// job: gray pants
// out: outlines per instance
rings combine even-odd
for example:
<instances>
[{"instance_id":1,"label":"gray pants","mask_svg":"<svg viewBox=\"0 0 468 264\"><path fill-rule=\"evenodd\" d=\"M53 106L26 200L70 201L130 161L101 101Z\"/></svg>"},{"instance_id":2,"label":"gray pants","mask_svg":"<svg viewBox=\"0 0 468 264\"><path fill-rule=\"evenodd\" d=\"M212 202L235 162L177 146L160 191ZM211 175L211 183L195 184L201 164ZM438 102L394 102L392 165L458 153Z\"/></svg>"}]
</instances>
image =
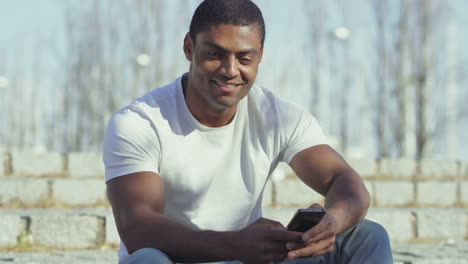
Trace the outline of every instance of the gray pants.
<instances>
[{"instance_id":1,"label":"gray pants","mask_svg":"<svg viewBox=\"0 0 468 264\"><path fill-rule=\"evenodd\" d=\"M297 259L293 260L284 260L281 264L370 264L392 264L393 261L388 234L382 226L374 222L368 220L364 220L337 236L334 251L317 257ZM155 249L145 248L135 252L119 264L174 264L165 253Z\"/></svg>"}]
</instances>

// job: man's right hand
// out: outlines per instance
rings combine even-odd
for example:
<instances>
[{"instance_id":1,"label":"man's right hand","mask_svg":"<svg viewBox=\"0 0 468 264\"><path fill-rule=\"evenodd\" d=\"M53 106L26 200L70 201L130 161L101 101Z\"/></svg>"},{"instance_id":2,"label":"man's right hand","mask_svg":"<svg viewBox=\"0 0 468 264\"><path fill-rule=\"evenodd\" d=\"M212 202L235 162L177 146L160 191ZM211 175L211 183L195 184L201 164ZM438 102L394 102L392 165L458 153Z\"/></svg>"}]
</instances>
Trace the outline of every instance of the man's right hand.
<instances>
[{"instance_id":1,"label":"man's right hand","mask_svg":"<svg viewBox=\"0 0 468 264\"><path fill-rule=\"evenodd\" d=\"M297 242L301 240L302 233L289 231L285 231L285 227L279 222L264 218L259 218L254 222L242 229L234 233L234 238L232 242L234 242L233 248L235 249L240 260L246 263L254 263L258 264L267 263L275 263L283 260L288 252L288 249L284 246L288 242Z\"/></svg>"},{"instance_id":2,"label":"man's right hand","mask_svg":"<svg viewBox=\"0 0 468 264\"><path fill-rule=\"evenodd\" d=\"M160 176L152 172L138 172L130 175L115 178L107 182L109 199L112 206L119 233L130 254L141 248L149 247L156 248L164 252L175 262L191 263L233 260L239 260L253 264L272 263L283 260L288 251L284 245L288 242L297 242L303 233L285 231L283 226L278 222L263 218L257 220L239 231L218 232L207 230L195 230L166 217L163 213L165 200L164 191L164 185Z\"/></svg>"}]
</instances>

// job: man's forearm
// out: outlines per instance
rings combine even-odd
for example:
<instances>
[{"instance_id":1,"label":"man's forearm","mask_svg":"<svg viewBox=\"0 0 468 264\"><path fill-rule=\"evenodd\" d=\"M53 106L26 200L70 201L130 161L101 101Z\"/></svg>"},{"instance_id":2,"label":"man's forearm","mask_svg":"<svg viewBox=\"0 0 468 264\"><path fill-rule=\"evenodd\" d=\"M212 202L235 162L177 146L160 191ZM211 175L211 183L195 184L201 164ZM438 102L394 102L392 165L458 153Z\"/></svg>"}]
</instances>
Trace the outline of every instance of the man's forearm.
<instances>
[{"instance_id":1,"label":"man's forearm","mask_svg":"<svg viewBox=\"0 0 468 264\"><path fill-rule=\"evenodd\" d=\"M331 186L326 196L325 205L329 214L333 216L337 224L337 233L340 233L354 225L364 218L370 205L370 196L359 176L355 172L351 171L336 176L335 180ZM347 175L347 173L351 173L352 175Z\"/></svg>"},{"instance_id":2,"label":"man's forearm","mask_svg":"<svg viewBox=\"0 0 468 264\"><path fill-rule=\"evenodd\" d=\"M235 231L231 232L222 232L195 230L174 221L154 211L149 218L149 214L141 221L137 221L135 225L128 227L124 232L123 240L129 251L131 253L141 248L155 248L164 252L175 262L200 262L227 261L233 259L233 250L230 242Z\"/></svg>"}]
</instances>

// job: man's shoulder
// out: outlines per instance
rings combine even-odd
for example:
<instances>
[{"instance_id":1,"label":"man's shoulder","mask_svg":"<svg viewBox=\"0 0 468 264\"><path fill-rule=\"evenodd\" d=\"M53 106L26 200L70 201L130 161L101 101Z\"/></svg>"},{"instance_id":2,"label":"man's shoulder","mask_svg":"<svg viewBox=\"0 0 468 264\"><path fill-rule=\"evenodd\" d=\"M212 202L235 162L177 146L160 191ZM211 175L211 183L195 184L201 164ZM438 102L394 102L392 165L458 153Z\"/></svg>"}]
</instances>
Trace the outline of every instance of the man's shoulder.
<instances>
[{"instance_id":1,"label":"man's shoulder","mask_svg":"<svg viewBox=\"0 0 468 264\"><path fill-rule=\"evenodd\" d=\"M249 95L249 107L252 108L252 107L256 108L259 112L269 116L274 115L285 118L291 114L295 115L305 110L291 102L290 102L283 99L278 96L272 91L264 87L258 85L254 85L251 90L251 92Z\"/></svg>"},{"instance_id":2,"label":"man's shoulder","mask_svg":"<svg viewBox=\"0 0 468 264\"><path fill-rule=\"evenodd\" d=\"M131 105L145 105L149 107L159 107L163 106L165 101L175 100L177 93L177 80L167 84L161 87L154 89L135 100Z\"/></svg>"},{"instance_id":3,"label":"man's shoulder","mask_svg":"<svg viewBox=\"0 0 468 264\"><path fill-rule=\"evenodd\" d=\"M278 97L271 91L259 85L254 85L251 90L249 94L248 101L249 99L249 107L254 107L259 109L260 110L264 110L276 108L278 104L280 101Z\"/></svg>"},{"instance_id":4,"label":"man's shoulder","mask_svg":"<svg viewBox=\"0 0 468 264\"><path fill-rule=\"evenodd\" d=\"M129 135L129 137L140 137L141 133L154 133L156 128L164 127L167 120L177 118L178 111L173 111L175 106L177 108L177 86L176 81L173 82L151 91L138 98L112 115L107 126L106 134L116 134Z\"/></svg>"},{"instance_id":5,"label":"man's shoulder","mask_svg":"<svg viewBox=\"0 0 468 264\"><path fill-rule=\"evenodd\" d=\"M249 96L258 99L271 100L277 98L277 97L273 92L266 88L260 85L254 84L251 89Z\"/></svg>"},{"instance_id":6,"label":"man's shoulder","mask_svg":"<svg viewBox=\"0 0 468 264\"><path fill-rule=\"evenodd\" d=\"M160 109L168 106L175 105L174 101L176 100L177 92L177 80L167 84L161 87L153 89L142 96L136 99L118 111L114 116L119 115L123 115L131 113L136 113L141 115L144 111L147 115L147 113L152 112L160 112Z\"/></svg>"}]
</instances>

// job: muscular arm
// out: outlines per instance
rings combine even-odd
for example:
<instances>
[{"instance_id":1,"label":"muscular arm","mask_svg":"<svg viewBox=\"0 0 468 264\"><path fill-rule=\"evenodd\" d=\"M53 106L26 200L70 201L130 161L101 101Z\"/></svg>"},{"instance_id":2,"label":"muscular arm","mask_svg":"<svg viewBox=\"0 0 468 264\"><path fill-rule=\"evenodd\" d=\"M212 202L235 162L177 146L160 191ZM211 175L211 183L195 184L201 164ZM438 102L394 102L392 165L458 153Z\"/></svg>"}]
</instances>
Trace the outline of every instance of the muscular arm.
<instances>
[{"instance_id":1,"label":"muscular arm","mask_svg":"<svg viewBox=\"0 0 468 264\"><path fill-rule=\"evenodd\" d=\"M313 189L326 197L325 204L328 213L332 216L336 222L336 232L340 233L362 220L364 217L370 204L370 197L360 177L343 159L337 152L327 145L319 145L304 150L300 152L291 160L290 165L301 180Z\"/></svg>"},{"instance_id":2,"label":"muscular arm","mask_svg":"<svg viewBox=\"0 0 468 264\"><path fill-rule=\"evenodd\" d=\"M296 258L322 255L333 250L335 245L336 235L356 224L364 217L370 204L370 197L359 175L342 159L340 155L327 145L318 145L304 150L296 154L289 164L299 177L304 182L313 189L326 197L325 204L327 212L318 224L303 234L301 243L287 243L287 248L292 251L287 253L289 258ZM318 204L314 204L310 207L322 207Z\"/></svg>"},{"instance_id":3,"label":"muscular arm","mask_svg":"<svg viewBox=\"0 0 468 264\"><path fill-rule=\"evenodd\" d=\"M225 237L229 236L229 233L225 233L205 231L196 231L176 222L172 221L163 215L164 207L164 186L160 176L152 172L140 172L111 179L107 184L109 200L112 206L117 227L120 235L130 254L141 248L156 248L168 254L173 260L178 262L195 261L213 261L230 259L228 248Z\"/></svg>"},{"instance_id":4,"label":"muscular arm","mask_svg":"<svg viewBox=\"0 0 468 264\"><path fill-rule=\"evenodd\" d=\"M300 235L292 232L280 231L277 223L266 219L261 219L241 230L229 232L220 232L200 230L194 230L167 218L163 215L165 198L164 191L164 185L159 175L152 172L140 172L111 179L107 184L109 200L112 206L119 235L130 253L142 248L156 248L166 253L175 262L204 262L234 260L243 260L253 263L264 263L284 257L287 251L284 247L284 241L297 241Z\"/></svg>"}]
</instances>

